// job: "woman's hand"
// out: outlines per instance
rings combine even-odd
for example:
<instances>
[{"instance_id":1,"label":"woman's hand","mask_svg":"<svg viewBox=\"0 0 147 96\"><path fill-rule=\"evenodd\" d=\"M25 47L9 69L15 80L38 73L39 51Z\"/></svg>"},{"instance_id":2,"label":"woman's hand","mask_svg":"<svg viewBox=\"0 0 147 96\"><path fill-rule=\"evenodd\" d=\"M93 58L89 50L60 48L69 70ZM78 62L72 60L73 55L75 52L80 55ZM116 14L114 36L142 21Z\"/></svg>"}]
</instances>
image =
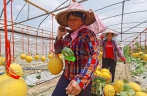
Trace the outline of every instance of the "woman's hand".
<instances>
[{"instance_id":1,"label":"woman's hand","mask_svg":"<svg viewBox=\"0 0 147 96\"><path fill-rule=\"evenodd\" d=\"M81 91L83 89L79 86L75 80L72 80L69 84L66 89L66 91L67 89L66 94L74 95L78 95Z\"/></svg>"},{"instance_id":2,"label":"woman's hand","mask_svg":"<svg viewBox=\"0 0 147 96\"><path fill-rule=\"evenodd\" d=\"M59 26L58 29L58 33L57 38L58 40L62 38L67 32L67 29L63 26Z\"/></svg>"},{"instance_id":3,"label":"woman's hand","mask_svg":"<svg viewBox=\"0 0 147 96\"><path fill-rule=\"evenodd\" d=\"M125 57L121 58L125 65L126 62L126 59L124 58Z\"/></svg>"}]
</instances>

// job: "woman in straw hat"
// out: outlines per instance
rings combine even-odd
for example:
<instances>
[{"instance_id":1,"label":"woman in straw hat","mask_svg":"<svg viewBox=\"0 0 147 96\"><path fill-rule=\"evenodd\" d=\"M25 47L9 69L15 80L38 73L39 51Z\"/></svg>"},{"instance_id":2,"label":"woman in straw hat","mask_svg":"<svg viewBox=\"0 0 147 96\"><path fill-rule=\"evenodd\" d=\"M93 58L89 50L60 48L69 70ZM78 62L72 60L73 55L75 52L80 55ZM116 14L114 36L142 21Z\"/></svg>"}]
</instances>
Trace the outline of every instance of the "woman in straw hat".
<instances>
[{"instance_id":1,"label":"woman in straw hat","mask_svg":"<svg viewBox=\"0 0 147 96\"><path fill-rule=\"evenodd\" d=\"M103 53L102 64L102 68L106 68L109 69L112 75L112 81L110 82L114 82L115 72L117 57L118 55L122 60L122 62L123 60L125 64L126 61L121 50L120 49L115 40L112 39L115 38L118 34L114 31L109 29L107 30L102 34L106 39L107 40L103 40L102 43Z\"/></svg>"},{"instance_id":2,"label":"woman in straw hat","mask_svg":"<svg viewBox=\"0 0 147 96\"><path fill-rule=\"evenodd\" d=\"M75 61L66 60L66 57L65 60L65 67L63 73L60 78L60 79L57 84L55 89L53 92L52 96L68 96L68 94L72 95L81 96L90 96L91 94L91 89L93 73L99 63L97 57L98 53L97 52L97 43L96 34L88 28L89 25L95 22L95 20L94 13L86 11L85 11L80 3L79 3L76 2L71 5L70 5L68 9L57 14L56 17L57 22L61 25L58 29L58 34L56 38L56 40L54 44L55 52L57 54L61 53L64 48L66 47L70 48L73 52L76 59ZM64 27L68 27L72 30L66 35L65 34L67 33L67 29ZM63 30L60 29L65 29ZM63 37L64 35L64 39Z\"/></svg>"}]
</instances>

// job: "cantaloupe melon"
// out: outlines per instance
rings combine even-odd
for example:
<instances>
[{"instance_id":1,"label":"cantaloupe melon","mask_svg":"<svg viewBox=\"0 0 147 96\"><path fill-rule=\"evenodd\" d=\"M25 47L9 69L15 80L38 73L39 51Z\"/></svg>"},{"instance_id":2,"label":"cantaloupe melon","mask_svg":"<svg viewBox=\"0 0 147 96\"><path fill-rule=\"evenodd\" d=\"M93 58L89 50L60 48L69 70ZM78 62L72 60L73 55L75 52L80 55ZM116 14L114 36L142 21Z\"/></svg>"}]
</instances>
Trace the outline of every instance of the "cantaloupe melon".
<instances>
[{"instance_id":1,"label":"cantaloupe melon","mask_svg":"<svg viewBox=\"0 0 147 96\"><path fill-rule=\"evenodd\" d=\"M109 84L108 84L104 87L103 91L104 89L104 95L107 96L114 96L115 94L115 90L113 86Z\"/></svg>"},{"instance_id":2,"label":"cantaloupe melon","mask_svg":"<svg viewBox=\"0 0 147 96\"><path fill-rule=\"evenodd\" d=\"M55 56L51 58L48 63L48 70L49 70L51 74L56 75L60 73L62 71L63 67L63 63L62 59L56 56Z\"/></svg>"},{"instance_id":3,"label":"cantaloupe melon","mask_svg":"<svg viewBox=\"0 0 147 96\"><path fill-rule=\"evenodd\" d=\"M14 71L17 75L22 76L23 76L23 69L22 68L19 64L13 63L11 64L10 65L10 69Z\"/></svg>"},{"instance_id":4,"label":"cantaloupe melon","mask_svg":"<svg viewBox=\"0 0 147 96\"><path fill-rule=\"evenodd\" d=\"M128 85L132 87L132 88L135 92L139 92L143 90L142 89L137 83L133 82L129 82Z\"/></svg>"},{"instance_id":5,"label":"cantaloupe melon","mask_svg":"<svg viewBox=\"0 0 147 96\"><path fill-rule=\"evenodd\" d=\"M33 60L32 56L28 55L25 59L27 60L25 61L29 63Z\"/></svg>"},{"instance_id":6,"label":"cantaloupe melon","mask_svg":"<svg viewBox=\"0 0 147 96\"><path fill-rule=\"evenodd\" d=\"M47 58L43 55L41 58L41 60L43 63L46 59Z\"/></svg>"},{"instance_id":7,"label":"cantaloupe melon","mask_svg":"<svg viewBox=\"0 0 147 96\"><path fill-rule=\"evenodd\" d=\"M6 74L2 74L4 75L0 76L0 96L27 96L27 86L25 81L21 76L19 79L15 79L11 77Z\"/></svg>"},{"instance_id":8,"label":"cantaloupe melon","mask_svg":"<svg viewBox=\"0 0 147 96\"><path fill-rule=\"evenodd\" d=\"M25 53L21 53L20 56L20 57L23 61L26 57L26 54Z\"/></svg>"},{"instance_id":9,"label":"cantaloupe melon","mask_svg":"<svg viewBox=\"0 0 147 96\"><path fill-rule=\"evenodd\" d=\"M34 58L36 59L34 60L38 60L39 59L39 55L37 53Z\"/></svg>"},{"instance_id":10,"label":"cantaloupe melon","mask_svg":"<svg viewBox=\"0 0 147 96\"><path fill-rule=\"evenodd\" d=\"M136 92L136 96L147 96L147 94L143 92Z\"/></svg>"},{"instance_id":11,"label":"cantaloupe melon","mask_svg":"<svg viewBox=\"0 0 147 96\"><path fill-rule=\"evenodd\" d=\"M114 88L116 92L117 93L121 92L123 89L124 84L123 81L119 80L117 80L113 85Z\"/></svg>"}]
</instances>

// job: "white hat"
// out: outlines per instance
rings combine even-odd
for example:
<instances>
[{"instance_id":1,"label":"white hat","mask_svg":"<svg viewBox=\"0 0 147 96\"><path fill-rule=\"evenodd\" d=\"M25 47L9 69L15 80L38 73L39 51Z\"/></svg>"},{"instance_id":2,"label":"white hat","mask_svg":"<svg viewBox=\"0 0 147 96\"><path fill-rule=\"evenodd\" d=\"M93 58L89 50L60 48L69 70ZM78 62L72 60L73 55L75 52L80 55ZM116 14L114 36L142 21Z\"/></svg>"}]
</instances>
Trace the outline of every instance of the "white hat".
<instances>
[{"instance_id":1,"label":"white hat","mask_svg":"<svg viewBox=\"0 0 147 96\"><path fill-rule=\"evenodd\" d=\"M102 34L105 38L106 36L106 34L109 33L113 33L113 36L118 36L118 33L110 29L108 29L103 33Z\"/></svg>"}]
</instances>

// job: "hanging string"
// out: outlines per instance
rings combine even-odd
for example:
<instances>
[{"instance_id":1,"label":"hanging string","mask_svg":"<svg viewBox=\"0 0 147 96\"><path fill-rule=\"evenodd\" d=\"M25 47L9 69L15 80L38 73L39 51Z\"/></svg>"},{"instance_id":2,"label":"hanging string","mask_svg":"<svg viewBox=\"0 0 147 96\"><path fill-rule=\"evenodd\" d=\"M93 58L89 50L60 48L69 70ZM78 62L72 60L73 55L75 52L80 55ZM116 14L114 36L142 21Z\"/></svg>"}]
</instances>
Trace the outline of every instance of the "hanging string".
<instances>
[{"instance_id":1,"label":"hanging string","mask_svg":"<svg viewBox=\"0 0 147 96\"><path fill-rule=\"evenodd\" d=\"M49 50L48 50L50 54L50 39L49 38L48 44L48 48ZM51 34L49 34L49 37L51 37Z\"/></svg>"},{"instance_id":2,"label":"hanging string","mask_svg":"<svg viewBox=\"0 0 147 96\"><path fill-rule=\"evenodd\" d=\"M37 51L37 46L38 48L37 42L38 36L36 36L36 54L38 54ZM36 32L37 32L37 31L36 30Z\"/></svg>"},{"instance_id":3,"label":"hanging string","mask_svg":"<svg viewBox=\"0 0 147 96\"><path fill-rule=\"evenodd\" d=\"M1 46L2 48L1 43L1 31L0 33L0 57L2 55L1 52Z\"/></svg>"},{"instance_id":4,"label":"hanging string","mask_svg":"<svg viewBox=\"0 0 147 96\"><path fill-rule=\"evenodd\" d=\"M142 43L141 38L141 33L140 35L140 53L142 51L141 46L141 41Z\"/></svg>"},{"instance_id":5,"label":"hanging string","mask_svg":"<svg viewBox=\"0 0 147 96\"><path fill-rule=\"evenodd\" d=\"M28 55L30 55L29 46L30 45L29 42L29 29L28 31L29 26L27 26L28 34Z\"/></svg>"},{"instance_id":6,"label":"hanging string","mask_svg":"<svg viewBox=\"0 0 147 96\"><path fill-rule=\"evenodd\" d=\"M146 54L146 40L147 32L146 29L144 35L145 33L145 48L143 49L145 49L144 53Z\"/></svg>"},{"instance_id":7,"label":"hanging string","mask_svg":"<svg viewBox=\"0 0 147 96\"><path fill-rule=\"evenodd\" d=\"M44 45L43 42L44 44L43 39L43 28L42 31L42 52L44 56Z\"/></svg>"},{"instance_id":8,"label":"hanging string","mask_svg":"<svg viewBox=\"0 0 147 96\"><path fill-rule=\"evenodd\" d=\"M134 49L135 49L134 46L134 41L132 42L133 44L133 54L135 52Z\"/></svg>"},{"instance_id":9,"label":"hanging string","mask_svg":"<svg viewBox=\"0 0 147 96\"><path fill-rule=\"evenodd\" d=\"M51 36L52 40L52 49L51 47L52 51L54 49L53 38L53 31L54 25L53 27L54 23L53 24L54 20L53 22L55 14L52 14L52 38Z\"/></svg>"},{"instance_id":10,"label":"hanging string","mask_svg":"<svg viewBox=\"0 0 147 96\"><path fill-rule=\"evenodd\" d=\"M12 11L13 7L12 4L13 6L12 2L13 4L13 0L11 0L11 24L12 30L11 34L12 42L12 51L13 49L12 59L14 59L14 36L13 23L14 25L13 20L13 9Z\"/></svg>"},{"instance_id":11,"label":"hanging string","mask_svg":"<svg viewBox=\"0 0 147 96\"><path fill-rule=\"evenodd\" d=\"M24 54L24 42L23 38L24 32L22 27L22 50Z\"/></svg>"},{"instance_id":12,"label":"hanging string","mask_svg":"<svg viewBox=\"0 0 147 96\"><path fill-rule=\"evenodd\" d=\"M6 4L6 0L3 0L4 10L4 24L5 38L5 51L6 65L6 72L12 77L16 79L17 79L21 76L19 76L14 72L10 69L11 59L11 54L10 47L11 49L10 45L10 41L8 40L8 36L7 23L7 13Z\"/></svg>"}]
</instances>

